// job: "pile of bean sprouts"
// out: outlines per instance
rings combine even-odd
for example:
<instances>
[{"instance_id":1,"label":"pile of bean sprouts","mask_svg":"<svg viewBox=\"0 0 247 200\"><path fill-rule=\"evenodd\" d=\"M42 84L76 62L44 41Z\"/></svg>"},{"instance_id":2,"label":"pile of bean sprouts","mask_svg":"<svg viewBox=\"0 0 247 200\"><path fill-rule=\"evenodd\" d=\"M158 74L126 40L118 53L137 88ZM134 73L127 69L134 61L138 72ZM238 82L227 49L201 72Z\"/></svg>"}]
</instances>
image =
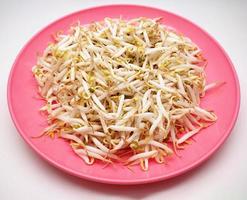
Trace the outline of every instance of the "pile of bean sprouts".
<instances>
[{"instance_id":1,"label":"pile of bean sprouts","mask_svg":"<svg viewBox=\"0 0 247 200\"><path fill-rule=\"evenodd\" d=\"M149 161L154 160L162 164L165 159L179 148L183 148L190 138L201 130L216 121L216 115L211 111L206 110L200 107L200 98L204 95L205 91L217 85L217 83L206 85L205 72L206 61L202 56L201 51L191 40L168 27L159 23L160 19L150 19L141 17L129 20L106 18L102 21L84 25L77 24L71 27L68 34L59 33L54 36L55 41L46 48L42 55L38 57L37 63L32 70L38 84L40 94L46 103L40 110L46 112L49 126L45 129L43 135L57 136L68 140L74 152L88 164L93 164L96 159L107 163L122 162L129 166L139 164L143 170L148 170Z\"/></svg>"}]
</instances>

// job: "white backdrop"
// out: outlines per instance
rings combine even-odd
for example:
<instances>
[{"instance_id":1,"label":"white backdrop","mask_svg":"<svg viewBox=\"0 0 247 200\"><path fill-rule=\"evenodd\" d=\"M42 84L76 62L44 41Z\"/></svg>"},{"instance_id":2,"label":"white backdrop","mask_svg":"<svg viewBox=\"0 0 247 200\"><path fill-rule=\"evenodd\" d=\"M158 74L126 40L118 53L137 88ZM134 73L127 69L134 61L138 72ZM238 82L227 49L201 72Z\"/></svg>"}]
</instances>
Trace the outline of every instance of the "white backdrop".
<instances>
[{"instance_id":1,"label":"white backdrop","mask_svg":"<svg viewBox=\"0 0 247 200\"><path fill-rule=\"evenodd\" d=\"M219 1L198 0L142 1L134 0L117 1L109 0L99 1L71 0L46 0L36 1L0 0L0 97L0 178L0 200L30 199L41 200L68 199L73 200L89 198L94 199L172 199L195 200L211 199L238 200L247 199L247 132L247 105L246 101L247 93L247 45L247 1L243 0ZM68 13L93 6L114 3L133 3L158 7L176 13L189 19L202 27L218 40L232 59L240 79L242 100L239 117L235 127L231 135L219 151L208 161L198 168L186 174L173 179L148 185L130 186L114 186L85 181L68 175L51 166L37 156L26 144L18 134L11 120L7 106L6 90L8 77L11 66L18 52L31 36L47 24Z\"/></svg>"}]
</instances>

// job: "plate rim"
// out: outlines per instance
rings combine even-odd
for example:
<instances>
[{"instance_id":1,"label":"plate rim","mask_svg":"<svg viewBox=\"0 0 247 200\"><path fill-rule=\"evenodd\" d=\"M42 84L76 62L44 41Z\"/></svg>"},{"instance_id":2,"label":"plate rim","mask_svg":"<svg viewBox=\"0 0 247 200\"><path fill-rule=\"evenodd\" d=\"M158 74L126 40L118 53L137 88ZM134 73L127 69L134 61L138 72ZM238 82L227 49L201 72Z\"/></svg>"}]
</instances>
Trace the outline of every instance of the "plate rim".
<instances>
[{"instance_id":1,"label":"plate rim","mask_svg":"<svg viewBox=\"0 0 247 200\"><path fill-rule=\"evenodd\" d=\"M213 37L206 31L198 25L186 18L175 13L162 9L156 7L134 4L104 4L106 5L94 6L87 8L72 12L56 19L46 25L33 35L25 44L21 49L17 55L11 67L9 74L7 85L7 98L8 108L13 122L18 132L27 144L42 158L55 167L58 168L67 173L84 179L97 182L110 184L125 185L142 184L155 182L164 180L169 179L174 177L185 173L197 167L204 162L210 158L223 144L230 135L235 124L239 113L241 96L240 89L240 85L237 73L232 62L230 58L224 49L214 37ZM162 175L155 177L138 179L134 180L126 180L97 177L95 176L80 173L73 170L58 163L47 156L30 142L30 141L20 127L15 115L14 109L11 102L11 93L12 79L15 67L18 61L22 54L32 41L40 34L46 29L60 21L62 21L66 18L87 11L104 8L106 7L132 7L150 9L168 13L168 14L181 19L192 25L208 36L215 44L220 50L224 55L230 66L234 78L236 89L236 104L234 109L233 118L226 131L222 138L218 141L214 147L212 148L199 159L192 163L186 166L167 175L167 174Z\"/></svg>"}]
</instances>

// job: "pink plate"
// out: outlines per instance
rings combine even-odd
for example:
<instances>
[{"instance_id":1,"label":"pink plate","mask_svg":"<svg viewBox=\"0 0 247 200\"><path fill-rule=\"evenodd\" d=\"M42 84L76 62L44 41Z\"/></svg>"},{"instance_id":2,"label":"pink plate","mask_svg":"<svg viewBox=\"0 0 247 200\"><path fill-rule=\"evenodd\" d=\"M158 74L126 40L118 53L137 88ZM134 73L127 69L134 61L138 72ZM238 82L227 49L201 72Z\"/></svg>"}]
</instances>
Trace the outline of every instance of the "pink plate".
<instances>
[{"instance_id":1,"label":"pink plate","mask_svg":"<svg viewBox=\"0 0 247 200\"><path fill-rule=\"evenodd\" d=\"M17 129L26 142L42 157L50 163L59 168L69 173L85 179L101 182L115 184L137 184L158 181L170 178L186 172L199 165L208 158L219 148L229 135L235 123L238 114L240 102L240 92L238 78L230 59L222 48L210 35L193 23L183 18L169 12L149 7L129 5L112 5L83 10L66 16L50 24L34 36L24 47L17 57L10 73L8 85L8 100L10 113ZM195 141L192 145L188 145L186 149L180 152L181 158L174 156L169 159L167 165L151 162L149 172L143 172L139 166L133 167L133 172L121 165L113 165L103 168L104 164L99 162L91 166L86 165L82 160L73 153L67 142L61 139L51 139L47 137L43 137L38 139L32 139L31 136L35 136L39 134L46 125L44 116L40 115L38 111L44 102L37 99L37 87L31 72L31 68L36 62L37 52L42 52L51 40L51 35L61 30L67 30L69 26L79 21L83 24L101 20L105 17L111 17L116 18L120 16L127 19L143 16L151 18L163 17L162 22L169 26L173 27L193 40L203 51L204 55L208 61L208 65L206 69L207 79L208 82L219 80L227 83L219 88L209 92L202 100L202 106L214 110L218 116L218 120L215 124L204 130L194 137Z\"/></svg>"}]
</instances>

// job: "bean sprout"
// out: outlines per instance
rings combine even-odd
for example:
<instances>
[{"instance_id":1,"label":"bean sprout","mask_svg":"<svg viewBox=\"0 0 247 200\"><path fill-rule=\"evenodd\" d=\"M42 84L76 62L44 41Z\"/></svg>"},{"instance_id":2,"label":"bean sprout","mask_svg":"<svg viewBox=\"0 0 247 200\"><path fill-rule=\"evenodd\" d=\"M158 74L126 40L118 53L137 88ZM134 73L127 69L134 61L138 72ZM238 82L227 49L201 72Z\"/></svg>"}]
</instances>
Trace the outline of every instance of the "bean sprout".
<instances>
[{"instance_id":1,"label":"bean sprout","mask_svg":"<svg viewBox=\"0 0 247 200\"><path fill-rule=\"evenodd\" d=\"M69 141L74 152L88 164L92 164L96 159L109 163L122 161L128 165L139 164L143 170L148 170L150 159L154 159L159 163L163 163L165 158L170 155L202 129L216 121L217 117L213 112L200 107L200 99L207 91L222 84L218 82L206 85L204 66L206 62L198 46L193 43L189 38L177 33L172 29L159 23L159 19L150 19L141 17L128 21L121 19L106 18L102 21L83 26L79 24L71 27L67 35L58 34L54 43L50 44L39 58L32 70L37 81L40 94L46 101L46 105L41 108L42 112L46 112L49 126L44 130L45 134L52 136L56 135ZM131 152L125 159L119 157L119 153L124 150Z\"/></svg>"}]
</instances>

